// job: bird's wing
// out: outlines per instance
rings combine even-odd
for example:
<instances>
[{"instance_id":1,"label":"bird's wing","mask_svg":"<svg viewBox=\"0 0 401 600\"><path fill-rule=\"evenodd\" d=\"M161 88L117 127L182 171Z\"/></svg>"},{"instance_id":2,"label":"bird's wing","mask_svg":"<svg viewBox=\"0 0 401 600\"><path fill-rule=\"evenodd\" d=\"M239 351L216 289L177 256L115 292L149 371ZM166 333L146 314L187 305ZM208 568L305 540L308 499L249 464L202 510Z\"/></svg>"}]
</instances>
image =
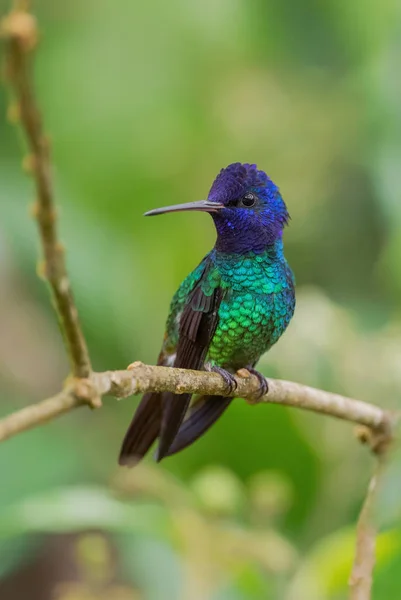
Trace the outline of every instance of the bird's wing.
<instances>
[{"instance_id":1,"label":"bird's wing","mask_svg":"<svg viewBox=\"0 0 401 600\"><path fill-rule=\"evenodd\" d=\"M225 294L225 290L221 288L219 278L212 261L208 259L201 277L194 287L188 298L179 320L179 328L177 348L174 367L199 370L203 367L206 356L218 322L218 312L220 304ZM190 402L191 394L172 394L163 398L163 414L157 459L161 460L167 453L182 423Z\"/></svg>"},{"instance_id":2,"label":"bird's wing","mask_svg":"<svg viewBox=\"0 0 401 600\"><path fill-rule=\"evenodd\" d=\"M163 356L164 364L172 366L176 354L179 336L181 317L185 307L194 289L201 279L208 268L209 260L208 254L195 269L183 281L172 299L166 325L166 330L164 338L163 345L159 359Z\"/></svg>"},{"instance_id":3,"label":"bird's wing","mask_svg":"<svg viewBox=\"0 0 401 600\"><path fill-rule=\"evenodd\" d=\"M162 349L159 356L157 365L177 366L177 358L181 367L185 367L184 363L188 363L187 368L200 368L202 361L195 361L196 353L190 349L190 345L199 342L204 343L204 339L197 334L202 322L202 316L207 316L207 312L211 310L215 303L214 290L204 287L206 294L199 292L195 293L202 280L205 285L205 275L207 271L210 275L210 261L208 255L200 264L183 282L173 298L171 305ZM136 463L145 455L160 433L162 426L163 407L167 407L179 399L178 406L184 405L184 415L190 399L167 392L163 393L149 393L143 396L124 438L118 462L122 465L131 465ZM185 343L188 334L195 342ZM171 428L167 427L167 434L170 435ZM194 319L189 318L192 311ZM178 413L174 411L173 418ZM188 360L192 354L192 361Z\"/></svg>"}]
</instances>

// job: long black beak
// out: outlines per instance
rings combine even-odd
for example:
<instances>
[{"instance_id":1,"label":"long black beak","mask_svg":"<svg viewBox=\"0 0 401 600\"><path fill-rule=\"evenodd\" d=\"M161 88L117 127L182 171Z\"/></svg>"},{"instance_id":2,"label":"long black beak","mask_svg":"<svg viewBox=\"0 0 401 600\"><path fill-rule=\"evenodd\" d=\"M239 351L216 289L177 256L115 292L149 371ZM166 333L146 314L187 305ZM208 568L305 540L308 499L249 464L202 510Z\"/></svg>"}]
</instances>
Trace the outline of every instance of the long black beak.
<instances>
[{"instance_id":1,"label":"long black beak","mask_svg":"<svg viewBox=\"0 0 401 600\"><path fill-rule=\"evenodd\" d=\"M212 213L213 212L217 212L223 208L224 208L224 204L219 203L206 200L201 200L188 203L174 205L166 207L156 209L146 212L144 216L153 216L170 212L191 211L200 211Z\"/></svg>"}]
</instances>

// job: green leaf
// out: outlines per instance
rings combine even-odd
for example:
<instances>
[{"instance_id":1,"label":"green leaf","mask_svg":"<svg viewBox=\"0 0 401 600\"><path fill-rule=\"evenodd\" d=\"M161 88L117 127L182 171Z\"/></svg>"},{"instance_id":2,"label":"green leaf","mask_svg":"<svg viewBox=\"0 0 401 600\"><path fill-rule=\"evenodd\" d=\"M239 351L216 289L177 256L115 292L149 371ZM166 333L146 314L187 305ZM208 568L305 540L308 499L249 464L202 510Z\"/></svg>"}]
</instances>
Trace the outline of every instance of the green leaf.
<instances>
[{"instance_id":1,"label":"green leaf","mask_svg":"<svg viewBox=\"0 0 401 600\"><path fill-rule=\"evenodd\" d=\"M108 491L100 487L76 487L56 490L28 498L3 511L0 517L0 539L8 539L24 533L46 533L79 531L99 528L107 531L139 533L164 537L168 532L168 518L163 508L156 505L149 504L127 503L116 498Z\"/></svg>"}]
</instances>

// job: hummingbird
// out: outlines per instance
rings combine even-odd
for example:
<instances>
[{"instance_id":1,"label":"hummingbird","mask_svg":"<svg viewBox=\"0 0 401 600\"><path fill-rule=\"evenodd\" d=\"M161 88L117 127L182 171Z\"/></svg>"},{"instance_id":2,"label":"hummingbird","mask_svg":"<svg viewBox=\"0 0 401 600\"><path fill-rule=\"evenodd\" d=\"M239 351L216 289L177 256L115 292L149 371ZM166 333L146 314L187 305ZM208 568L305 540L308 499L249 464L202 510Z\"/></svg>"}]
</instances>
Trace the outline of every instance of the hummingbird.
<instances>
[{"instance_id":1,"label":"hummingbird","mask_svg":"<svg viewBox=\"0 0 401 600\"><path fill-rule=\"evenodd\" d=\"M171 367L215 371L223 377L227 387L227 394L234 395L237 383L233 375L240 369L245 369L258 377L261 396L268 392L268 381L255 368L259 358L275 344L288 326L295 309L295 279L283 253L283 230L290 218L279 189L263 170L259 170L256 164L233 163L222 169L214 181L207 199L151 210L144 215L151 216L180 211L199 211L209 213L213 219L217 234L215 245L196 268L187 276L172 299L163 343L157 364ZM199 396L191 405L191 394L176 394L169 392L150 392L143 396L123 441L119 459L119 464L131 466L141 460L158 437L157 461L174 454L189 446L207 431L225 411L234 397L218 396Z\"/></svg>"}]
</instances>

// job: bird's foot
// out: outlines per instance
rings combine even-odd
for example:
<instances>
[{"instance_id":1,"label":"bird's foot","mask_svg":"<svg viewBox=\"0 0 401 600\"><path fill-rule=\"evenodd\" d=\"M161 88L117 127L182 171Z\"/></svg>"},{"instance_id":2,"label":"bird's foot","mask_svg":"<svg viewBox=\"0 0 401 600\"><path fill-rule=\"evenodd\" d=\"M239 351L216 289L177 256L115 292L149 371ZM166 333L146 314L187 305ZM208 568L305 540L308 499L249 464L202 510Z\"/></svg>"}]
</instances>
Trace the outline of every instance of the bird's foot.
<instances>
[{"instance_id":1,"label":"bird's foot","mask_svg":"<svg viewBox=\"0 0 401 600\"><path fill-rule=\"evenodd\" d=\"M206 368L208 371L218 373L223 379L227 387L226 391L227 395L231 395L237 388L237 382L233 374L226 370L218 366L214 366L206 365Z\"/></svg>"},{"instance_id":2,"label":"bird's foot","mask_svg":"<svg viewBox=\"0 0 401 600\"><path fill-rule=\"evenodd\" d=\"M247 401L251 404L259 400L268 393L269 389L268 382L266 378L258 371L251 366L247 366L245 369L241 369L238 373L240 376L245 377L245 373L256 376L259 382L259 389L256 395L251 399Z\"/></svg>"}]
</instances>

